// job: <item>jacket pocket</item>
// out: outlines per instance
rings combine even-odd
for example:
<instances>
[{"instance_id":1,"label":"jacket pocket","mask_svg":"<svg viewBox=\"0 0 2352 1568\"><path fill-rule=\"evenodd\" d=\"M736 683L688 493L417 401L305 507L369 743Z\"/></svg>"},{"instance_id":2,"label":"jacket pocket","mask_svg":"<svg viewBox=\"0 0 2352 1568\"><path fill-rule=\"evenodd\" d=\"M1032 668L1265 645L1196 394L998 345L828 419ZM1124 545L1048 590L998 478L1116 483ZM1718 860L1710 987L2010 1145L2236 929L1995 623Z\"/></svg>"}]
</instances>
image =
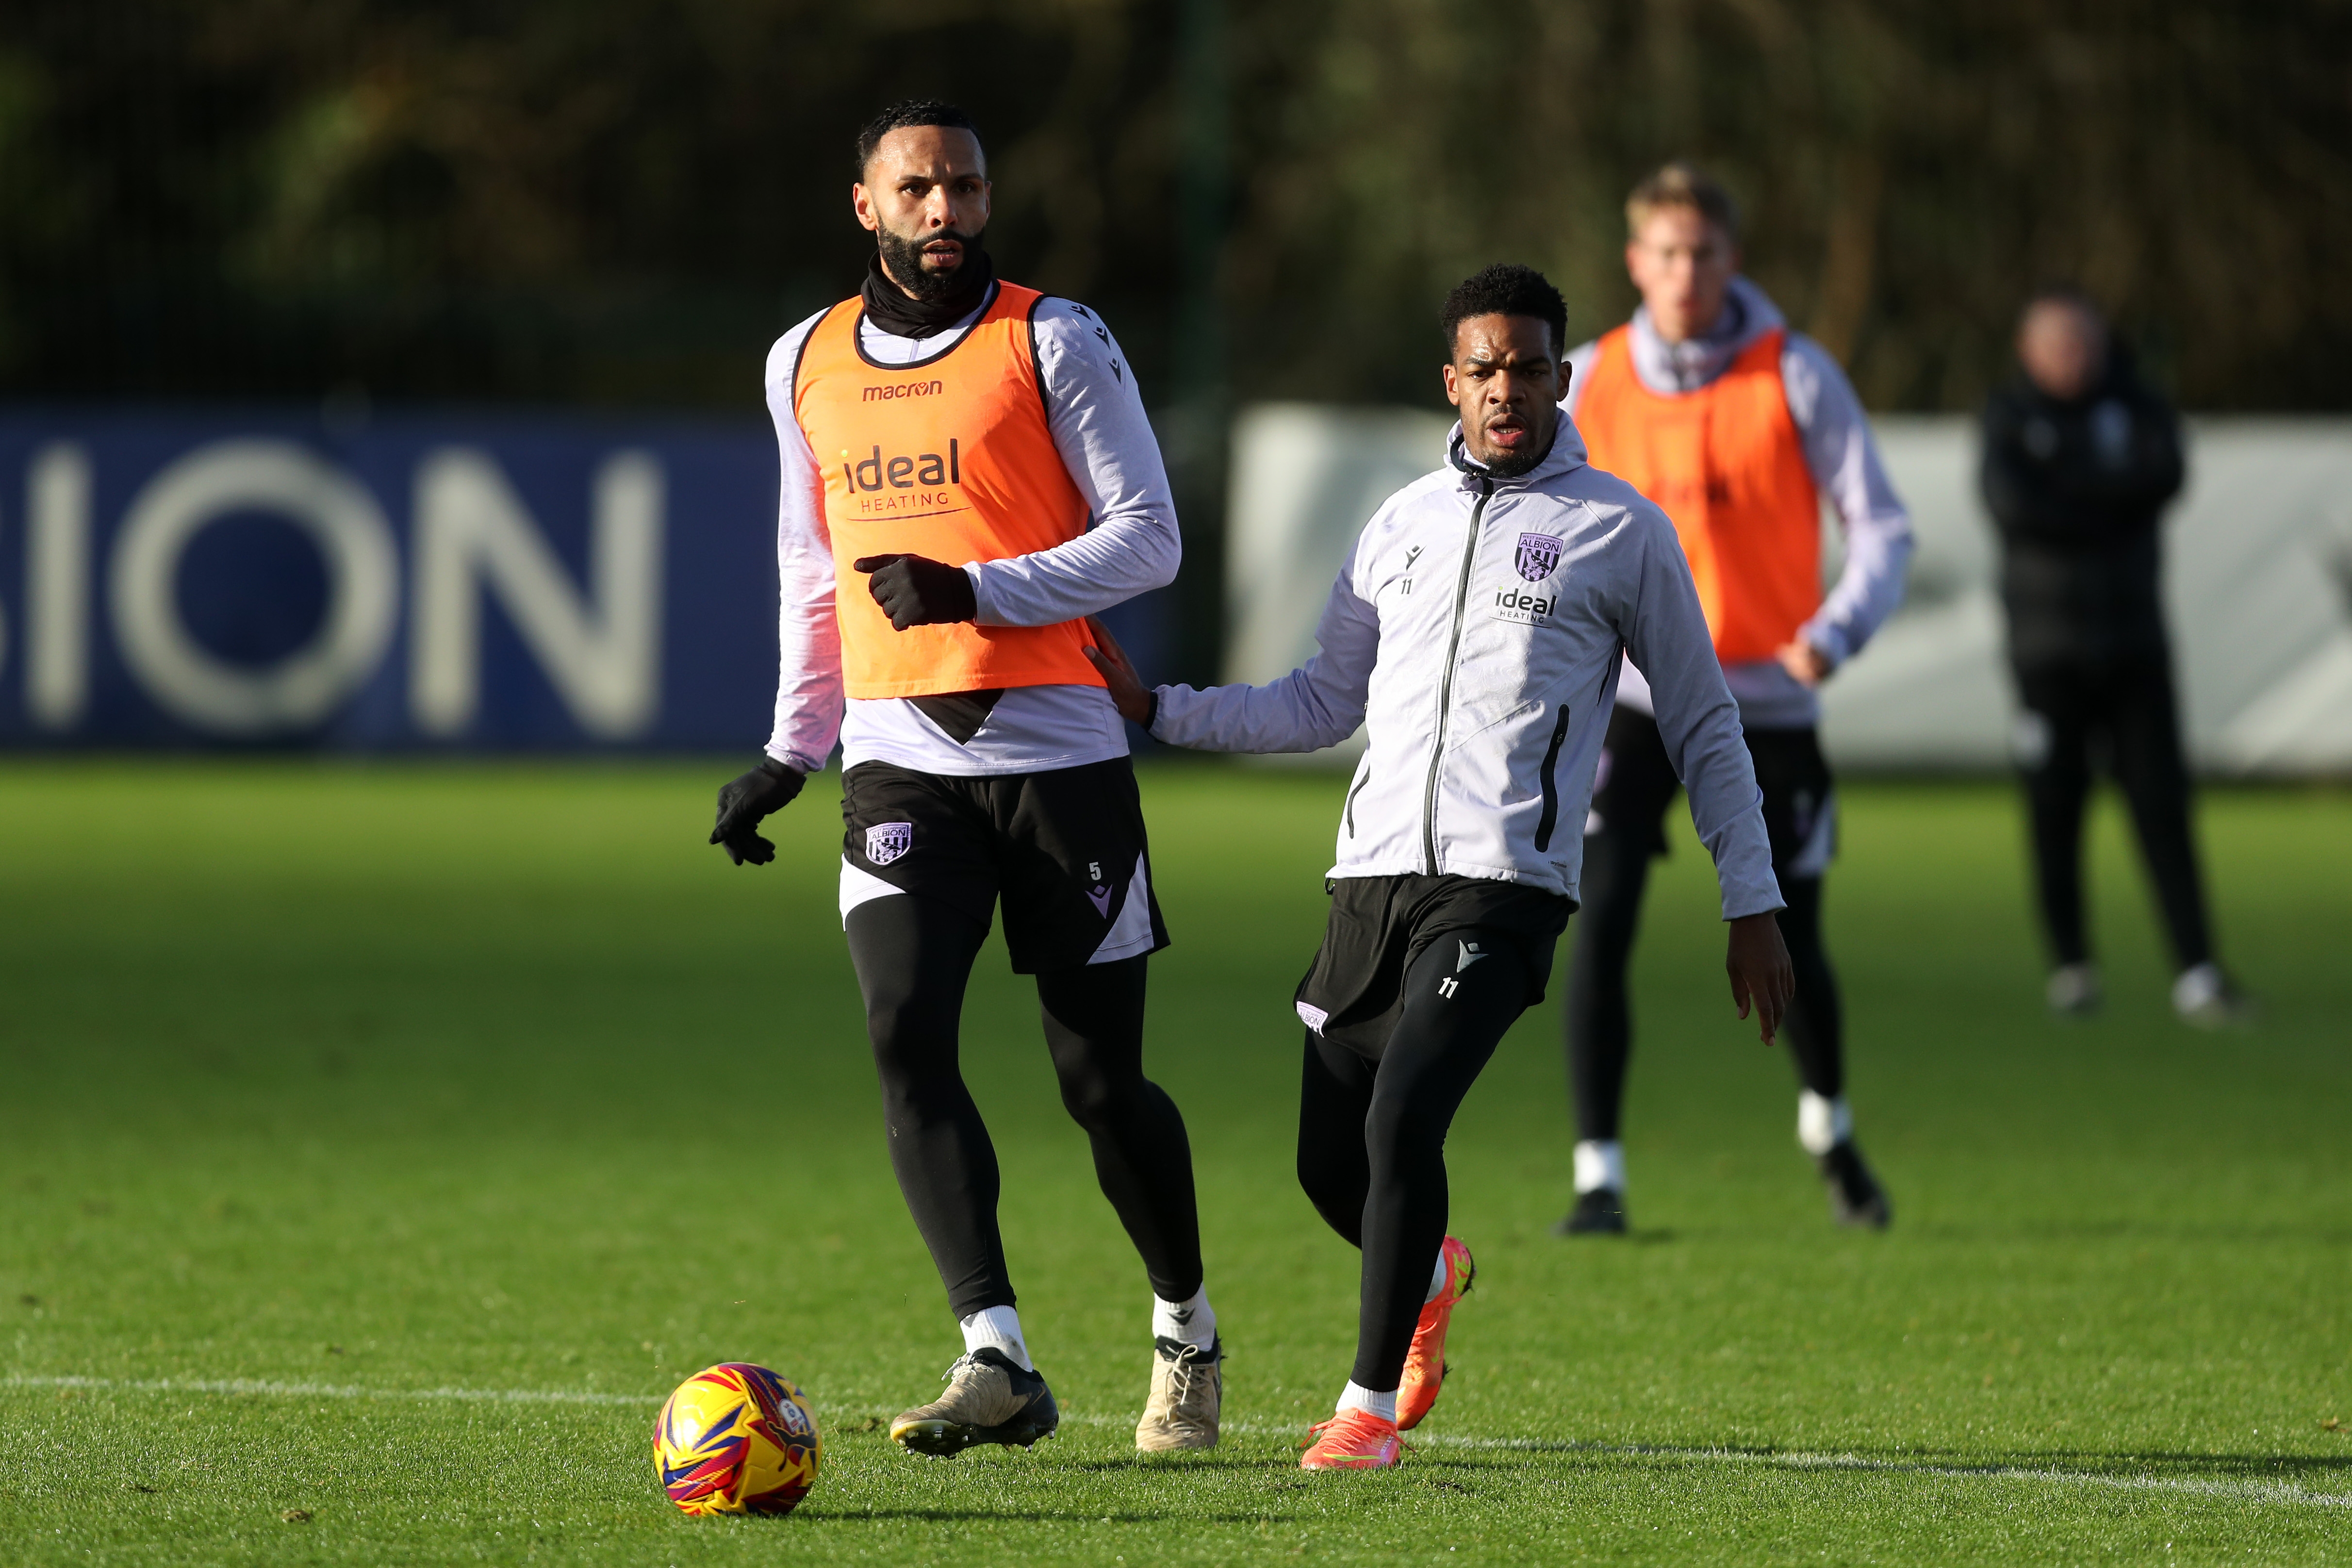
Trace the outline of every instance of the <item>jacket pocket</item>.
<instances>
[{"instance_id":1,"label":"jacket pocket","mask_svg":"<svg viewBox=\"0 0 2352 1568\"><path fill-rule=\"evenodd\" d=\"M1346 799L1343 814L1343 821L1347 836L1351 839L1355 837L1354 807L1357 798L1369 784L1370 776L1370 767L1368 763L1365 771L1350 790Z\"/></svg>"},{"instance_id":2,"label":"jacket pocket","mask_svg":"<svg viewBox=\"0 0 2352 1568\"><path fill-rule=\"evenodd\" d=\"M1459 708L1457 722L1449 727L1445 748L1449 752L1459 751L1499 727L1508 725L1539 713L1545 704L1539 700L1527 700L1502 709L1497 702L1465 700Z\"/></svg>"},{"instance_id":3,"label":"jacket pocket","mask_svg":"<svg viewBox=\"0 0 2352 1568\"><path fill-rule=\"evenodd\" d=\"M1547 852L1557 824L1559 810L1559 792L1555 773L1559 757L1570 725L1570 708L1563 702L1543 759L1540 771L1541 810L1534 838L1534 847L1538 853Z\"/></svg>"}]
</instances>

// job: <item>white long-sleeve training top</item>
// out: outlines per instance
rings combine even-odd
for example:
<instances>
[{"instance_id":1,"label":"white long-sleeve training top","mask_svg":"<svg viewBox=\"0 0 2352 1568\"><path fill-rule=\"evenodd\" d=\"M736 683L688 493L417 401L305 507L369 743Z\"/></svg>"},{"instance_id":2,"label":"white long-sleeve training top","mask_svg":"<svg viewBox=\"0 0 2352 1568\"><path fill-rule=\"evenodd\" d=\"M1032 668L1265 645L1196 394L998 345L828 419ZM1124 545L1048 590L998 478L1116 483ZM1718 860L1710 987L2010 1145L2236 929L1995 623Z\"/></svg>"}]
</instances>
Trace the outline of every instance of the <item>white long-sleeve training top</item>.
<instances>
[{"instance_id":1,"label":"white long-sleeve training top","mask_svg":"<svg viewBox=\"0 0 2352 1568\"><path fill-rule=\"evenodd\" d=\"M1318 630L1318 654L1300 668L1265 686L1160 687L1152 734L1173 744L1225 752L1307 752L1336 743L1364 725L1368 744L1344 801L1331 878L1437 873L1522 883L1578 898L1584 829L1597 765L1626 652L1649 675L1663 741L1687 791L1693 820L1716 865L1727 920L1782 908L1749 755L1679 542L1666 515L1622 481L1591 467L1573 423L1563 418L1551 452L1526 476L1496 479L1464 455L1458 425L1449 443L1450 464L1391 496L1362 531L1335 584Z\"/></svg>"},{"instance_id":2,"label":"white long-sleeve training top","mask_svg":"<svg viewBox=\"0 0 2352 1568\"><path fill-rule=\"evenodd\" d=\"M1781 352L1782 389L1814 482L1842 522L1847 552L1843 571L1817 610L1796 634L1839 665L1859 651L1900 602L1915 541L1907 510L1891 484L1857 396L1836 361L1819 343L1791 330ZM1736 358L1767 332L1787 326L1782 314L1764 292L1744 277L1734 278L1722 316L1708 335L1671 344L1657 333L1645 308L1637 309L1629 325L1631 360L1644 387L1665 397L1696 391L1719 377ZM1819 723L1819 696L1772 658L1726 666L1725 673L1748 728L1805 729ZM1588 381L1584 373L1597 359L1597 342L1581 345L1568 356L1575 370L1562 407L1573 416ZM1638 712L1652 710L1647 683L1639 668L1628 670L1617 700Z\"/></svg>"},{"instance_id":3,"label":"white long-sleeve training top","mask_svg":"<svg viewBox=\"0 0 2352 1568\"><path fill-rule=\"evenodd\" d=\"M968 742L959 744L907 699L844 700L835 605L835 574L824 511L823 478L793 410L791 376L802 343L823 311L783 334L765 363L766 394L779 442L781 471L778 530L780 672L769 756L806 772L821 768L838 737L845 768L874 759L931 773L967 776L1026 773L1076 766L1128 754L1124 727L1104 689L1082 684L1009 689ZM1091 515L1087 532L1048 550L988 563L961 563L971 580L981 625L1048 626L1093 615L1172 581L1181 558L1178 523L1163 461L1124 354L1102 321L1082 304L1049 296L1037 306L1034 340L1052 439ZM860 345L872 359L893 365L916 364L947 353L995 300L993 289L970 316L946 331L918 340L884 333L860 314ZM866 592L862 579L843 590Z\"/></svg>"}]
</instances>

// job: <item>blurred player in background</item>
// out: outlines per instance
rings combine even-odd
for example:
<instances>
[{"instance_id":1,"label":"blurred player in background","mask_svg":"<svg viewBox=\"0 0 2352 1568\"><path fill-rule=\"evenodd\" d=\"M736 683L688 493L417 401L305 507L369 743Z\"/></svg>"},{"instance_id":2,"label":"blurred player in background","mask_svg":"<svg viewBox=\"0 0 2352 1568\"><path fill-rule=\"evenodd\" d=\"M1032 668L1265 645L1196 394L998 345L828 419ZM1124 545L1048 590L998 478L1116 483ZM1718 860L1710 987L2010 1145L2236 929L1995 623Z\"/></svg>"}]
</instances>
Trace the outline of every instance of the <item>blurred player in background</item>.
<instances>
[{"instance_id":1,"label":"blurred player in background","mask_svg":"<svg viewBox=\"0 0 2352 1568\"><path fill-rule=\"evenodd\" d=\"M2063 288L2040 293L2024 310L2016 341L2021 374L1990 397L1983 415L1982 489L2000 532L2010 659L2021 706L2014 742L2031 820L2040 910L2053 967L2046 993L2051 1007L2066 1015L2094 1011L2102 994L2084 928L2081 877L2081 832L2095 747L2103 752L2127 801L2177 963L2172 1001L2181 1018L2210 1027L2245 1016L2249 1007L2215 961L2189 822L2190 785L2182 753L2159 586L2159 516L2184 482L2177 418L2086 297Z\"/></svg>"},{"instance_id":2,"label":"blurred player in background","mask_svg":"<svg viewBox=\"0 0 2352 1568\"><path fill-rule=\"evenodd\" d=\"M1860 649L1899 601L1913 540L1907 513L1886 477L1856 395L1822 347L1792 331L1762 290L1740 275L1737 208L1721 186L1688 164L1671 163L1643 181L1628 200L1627 266L1643 301L1630 322L1574 351L1566 404L1597 466L1627 480L1671 517L1687 557L1761 788L1797 988L1787 1027L1801 1083L1797 1137L1815 1160L1840 1222L1884 1227L1891 1205L1857 1149L1844 1089L1842 1003L1821 931L1822 880L1835 848L1836 797L1816 735L1819 684ZM1650 684L1635 658L1623 673L1586 830L1584 895L1567 998L1568 1058L1579 1123L1573 1208L1557 1227L1561 1234L1622 1233L1627 1226L1620 1118L1633 1033L1626 976L1651 858L1665 852L1662 818L1682 781L1654 721ZM1845 530L1845 568L1826 597L1822 591L1820 510L1825 496Z\"/></svg>"},{"instance_id":3,"label":"blurred player in background","mask_svg":"<svg viewBox=\"0 0 2352 1568\"><path fill-rule=\"evenodd\" d=\"M1035 976L1045 1037L1066 1107L1087 1132L1100 1184L1142 1257L1153 1292L1153 1373L1138 1448L1202 1448L1216 1442L1222 1387L1216 1320L1204 1290L1189 1142L1178 1108L1141 1070L1148 955L1166 945L1124 727L1088 655L1084 617L1172 580L1180 559L1179 528L1160 455L1119 346L1086 307L996 279L981 239L991 209L985 155L969 118L947 104L917 101L885 111L859 137L854 208L878 243L861 293L794 327L771 351L765 380L783 464L779 532L781 672L773 732L760 765L723 788L712 837L740 864L773 858L757 823L792 799L840 739L845 833L839 900L882 1088L891 1160L907 1202L939 1269L965 1342L943 1394L895 1418L892 1438L919 1452L950 1455L973 1443L1027 1444L1055 1430L1059 1413L1025 1343L997 1222L1000 1168L959 1066L959 1022L966 982L1001 899L1013 968Z\"/></svg>"},{"instance_id":4,"label":"blurred player in background","mask_svg":"<svg viewBox=\"0 0 2352 1568\"><path fill-rule=\"evenodd\" d=\"M1146 689L1107 637L1098 654L1122 711L1170 743L1231 752L1311 752L1365 729L1368 747L1344 798L1324 942L1295 997L1306 1031L1297 1162L1300 1182L1328 1225L1362 1250L1357 1358L1332 1419L1318 1426L1301 1465L1309 1469L1387 1468L1442 1389L1450 1316L1475 1277L1470 1249L1447 1232L1450 1198L1443 1149L1454 1113L1513 1020L1543 998L1557 940L1577 905L1581 822L1627 647L1654 677L1658 745L1691 780L1691 816L1717 868L1734 1001L1770 1042L1793 984L1757 784L1683 554L1666 519L1625 484L1589 465L1573 426L1560 416L1565 305L1547 279L1526 267L1496 266L1464 281L1444 301L1445 388L1460 413L1444 467L1395 493L1366 526L1336 582L1318 628L1318 655L1269 685Z\"/></svg>"}]
</instances>

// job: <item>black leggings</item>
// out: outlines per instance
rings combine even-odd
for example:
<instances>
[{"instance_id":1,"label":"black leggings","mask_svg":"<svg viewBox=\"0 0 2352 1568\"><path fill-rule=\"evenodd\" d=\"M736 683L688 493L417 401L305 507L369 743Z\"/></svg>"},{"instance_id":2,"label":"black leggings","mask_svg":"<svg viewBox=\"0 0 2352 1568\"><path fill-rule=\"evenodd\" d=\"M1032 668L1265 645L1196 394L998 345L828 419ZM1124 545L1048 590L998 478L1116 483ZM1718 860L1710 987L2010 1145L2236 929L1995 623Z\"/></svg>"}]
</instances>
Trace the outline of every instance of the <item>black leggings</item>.
<instances>
[{"instance_id":1,"label":"black leggings","mask_svg":"<svg viewBox=\"0 0 2352 1568\"><path fill-rule=\"evenodd\" d=\"M852 910L845 923L880 1081L893 1169L959 1318L1014 1300L996 1216L1001 1178L992 1143L959 1069L959 1022L971 967L987 933L986 924L931 899L903 894L873 900ZM1088 1135L1099 1184L1142 1258L1152 1289L1162 1299L1181 1302L1200 1290L1202 1276L1189 1142L1176 1105L1140 1069L1148 957L1037 973L1045 1035L1066 1110Z\"/></svg>"},{"instance_id":2,"label":"black leggings","mask_svg":"<svg viewBox=\"0 0 2352 1568\"><path fill-rule=\"evenodd\" d=\"M1619 1139L1623 1091L1632 1047L1628 969L1650 866L1651 845L1636 833L1606 831L1587 837L1580 889L1583 898L1573 947L1567 1013L1570 1068L1580 1140L1612 1142ZM1843 1093L1843 1014L1841 995L1821 936L1822 879L1783 875L1780 883L1786 905L1778 921L1795 971L1796 994L1782 1025L1801 1086L1832 1100Z\"/></svg>"},{"instance_id":3,"label":"black leggings","mask_svg":"<svg viewBox=\"0 0 2352 1568\"><path fill-rule=\"evenodd\" d=\"M1306 1042L1298 1150L1299 1182L1327 1224L1362 1252L1359 1342L1351 1381L1373 1391L1396 1390L1447 1224L1449 1192L1443 1151L1452 1119L1502 1037L1528 1002L1528 970L1517 956L1522 942L1510 932L1455 930L1426 946L1406 971L1399 1017L1381 1053L1371 1059L1309 1031ZM1455 973L1456 938L1475 939L1495 956Z\"/></svg>"},{"instance_id":4,"label":"black leggings","mask_svg":"<svg viewBox=\"0 0 2352 1568\"><path fill-rule=\"evenodd\" d=\"M1654 719L1621 707L1611 717L1604 758L1608 764L1592 803L1597 830L1585 837L1580 891L1583 902L1573 948L1566 1016L1569 1069L1581 1141L1618 1141L1622 1095L1633 1041L1627 975L1653 856L1664 853L1664 816L1682 788ZM1832 809L1832 780L1811 730L1748 730L1744 737L1756 771L1774 869L1786 905L1778 921L1794 968L1795 994L1782 1029L1802 1087L1832 1100L1843 1093L1843 1030L1841 996L1822 938L1822 878L1795 874L1795 866L1815 866L1820 834L1833 828L1820 814Z\"/></svg>"},{"instance_id":5,"label":"black leggings","mask_svg":"<svg viewBox=\"0 0 2352 1568\"><path fill-rule=\"evenodd\" d=\"M2189 819L2190 784L2181 752L2168 659L2161 655L2107 667L2024 667L2014 670L2023 708L2041 721L2039 753L2021 758L2041 912L2052 958L2058 964L2080 963L2090 956L2083 907L2081 837L2095 747L2102 749L2128 805L2179 967L2184 970L2210 959L2211 946Z\"/></svg>"}]
</instances>

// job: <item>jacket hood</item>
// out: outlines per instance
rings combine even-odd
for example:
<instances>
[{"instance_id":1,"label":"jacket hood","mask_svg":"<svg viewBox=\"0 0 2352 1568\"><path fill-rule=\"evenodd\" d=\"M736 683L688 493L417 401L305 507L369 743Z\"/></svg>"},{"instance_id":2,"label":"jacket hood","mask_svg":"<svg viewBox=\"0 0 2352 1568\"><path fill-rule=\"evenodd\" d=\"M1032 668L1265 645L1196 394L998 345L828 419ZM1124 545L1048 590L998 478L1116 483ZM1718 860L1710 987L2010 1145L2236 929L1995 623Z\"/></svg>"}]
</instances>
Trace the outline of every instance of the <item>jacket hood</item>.
<instances>
[{"instance_id":1,"label":"jacket hood","mask_svg":"<svg viewBox=\"0 0 2352 1568\"><path fill-rule=\"evenodd\" d=\"M1743 275L1732 279L1721 317L1708 334L1670 344L1658 334L1646 306L1638 307L1630 321L1630 347L1636 372L1645 387L1663 395L1690 393L1707 385L1723 374L1738 355L1769 332L1786 327L1785 316L1760 289Z\"/></svg>"},{"instance_id":2,"label":"jacket hood","mask_svg":"<svg viewBox=\"0 0 2352 1568\"><path fill-rule=\"evenodd\" d=\"M1528 472L1507 478L1495 478L1494 482L1506 485L1532 485L1556 479L1590 464L1587 447L1571 417L1562 407L1553 443L1542 459ZM1490 477L1486 468L1468 454L1461 423L1457 420L1447 437L1447 464L1458 472L1460 488L1467 489Z\"/></svg>"}]
</instances>

